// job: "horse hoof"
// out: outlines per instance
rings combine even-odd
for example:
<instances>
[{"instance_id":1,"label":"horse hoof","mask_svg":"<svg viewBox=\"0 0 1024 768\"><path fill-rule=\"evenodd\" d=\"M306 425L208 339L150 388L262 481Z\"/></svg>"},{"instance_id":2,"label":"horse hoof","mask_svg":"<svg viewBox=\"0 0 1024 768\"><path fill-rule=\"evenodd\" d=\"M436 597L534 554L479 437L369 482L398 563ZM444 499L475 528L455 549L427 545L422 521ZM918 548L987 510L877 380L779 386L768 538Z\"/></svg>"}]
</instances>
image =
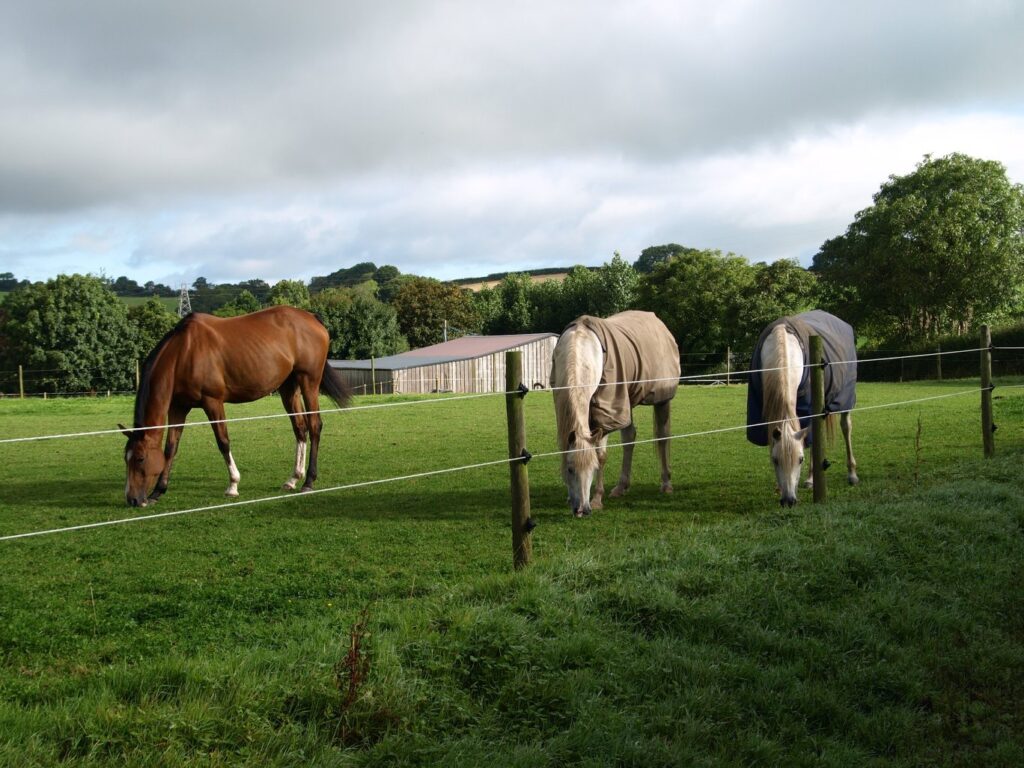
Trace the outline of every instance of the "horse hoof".
<instances>
[{"instance_id":1,"label":"horse hoof","mask_svg":"<svg viewBox=\"0 0 1024 768\"><path fill-rule=\"evenodd\" d=\"M312 491L314 487L307 485L303 485L301 489L300 490L301 493L308 493Z\"/></svg>"},{"instance_id":2,"label":"horse hoof","mask_svg":"<svg viewBox=\"0 0 1024 768\"><path fill-rule=\"evenodd\" d=\"M668 484L663 484L661 487L661 492L664 494L673 494L673 488L671 484Z\"/></svg>"},{"instance_id":3,"label":"horse hoof","mask_svg":"<svg viewBox=\"0 0 1024 768\"><path fill-rule=\"evenodd\" d=\"M290 491L295 490L296 485L296 481L290 481L283 484L282 490L286 490Z\"/></svg>"},{"instance_id":4,"label":"horse hoof","mask_svg":"<svg viewBox=\"0 0 1024 768\"><path fill-rule=\"evenodd\" d=\"M848 481L851 486L855 486L859 484L859 477L855 475L848 476Z\"/></svg>"},{"instance_id":5,"label":"horse hoof","mask_svg":"<svg viewBox=\"0 0 1024 768\"><path fill-rule=\"evenodd\" d=\"M614 498L618 498L624 496L626 492L627 488L619 486L614 487L609 495Z\"/></svg>"},{"instance_id":6,"label":"horse hoof","mask_svg":"<svg viewBox=\"0 0 1024 768\"><path fill-rule=\"evenodd\" d=\"M239 492L236 490L229 489L225 491L224 496L231 498L236 498L239 496Z\"/></svg>"}]
</instances>

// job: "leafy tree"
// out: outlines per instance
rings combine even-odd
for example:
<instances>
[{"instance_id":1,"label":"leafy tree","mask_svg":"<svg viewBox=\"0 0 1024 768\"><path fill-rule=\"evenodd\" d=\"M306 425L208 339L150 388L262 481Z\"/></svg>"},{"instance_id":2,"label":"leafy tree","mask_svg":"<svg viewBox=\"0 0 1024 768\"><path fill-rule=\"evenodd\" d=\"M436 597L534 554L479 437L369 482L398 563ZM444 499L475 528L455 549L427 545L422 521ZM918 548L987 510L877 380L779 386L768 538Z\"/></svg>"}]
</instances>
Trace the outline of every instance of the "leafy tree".
<instances>
[{"instance_id":1,"label":"leafy tree","mask_svg":"<svg viewBox=\"0 0 1024 768\"><path fill-rule=\"evenodd\" d=\"M242 315L257 311L262 308L260 303L252 293L247 290L242 290L235 298L215 310L213 314L222 317L229 317Z\"/></svg>"},{"instance_id":2,"label":"leafy tree","mask_svg":"<svg viewBox=\"0 0 1024 768\"><path fill-rule=\"evenodd\" d=\"M296 280L279 280L270 291L269 300L270 305L286 305L306 309L310 308L310 293L304 282Z\"/></svg>"},{"instance_id":3,"label":"leafy tree","mask_svg":"<svg viewBox=\"0 0 1024 768\"><path fill-rule=\"evenodd\" d=\"M323 290L313 296L311 300L311 309L318 317L328 330L331 339L329 351L330 357L338 359L348 359L348 342L346 338L347 328L347 315L353 304L353 292L349 289L335 287Z\"/></svg>"},{"instance_id":4,"label":"leafy tree","mask_svg":"<svg viewBox=\"0 0 1024 768\"><path fill-rule=\"evenodd\" d=\"M490 334L509 334L530 331L533 322L534 308L531 297L533 289L532 281L526 273L508 273L494 289L493 299L494 303L493 312L484 331Z\"/></svg>"},{"instance_id":5,"label":"leafy tree","mask_svg":"<svg viewBox=\"0 0 1024 768\"><path fill-rule=\"evenodd\" d=\"M447 323L449 338L478 330L480 321L472 300L464 290L451 283L442 283L434 279L417 277L404 284L395 295L392 304L396 311L400 328L411 346L416 348L442 342L446 323Z\"/></svg>"},{"instance_id":6,"label":"leafy tree","mask_svg":"<svg viewBox=\"0 0 1024 768\"><path fill-rule=\"evenodd\" d=\"M409 345L399 326L397 314L394 308L369 295L356 293L346 315L340 334L344 341L343 356L350 359L364 359L395 354L407 350Z\"/></svg>"},{"instance_id":7,"label":"leafy tree","mask_svg":"<svg viewBox=\"0 0 1024 768\"><path fill-rule=\"evenodd\" d=\"M606 263L596 272L596 294L592 313L604 317L629 309L635 304L639 278L638 272L623 259L619 253L615 252L611 261Z\"/></svg>"},{"instance_id":8,"label":"leafy tree","mask_svg":"<svg viewBox=\"0 0 1024 768\"><path fill-rule=\"evenodd\" d=\"M745 353L752 350L761 332L766 325L780 317L816 308L818 296L818 282L815 274L803 268L794 260L781 259L769 264L757 263L752 266L752 279L743 292L739 305L738 325L733 345Z\"/></svg>"},{"instance_id":9,"label":"leafy tree","mask_svg":"<svg viewBox=\"0 0 1024 768\"><path fill-rule=\"evenodd\" d=\"M37 283L10 294L4 303L5 317L0 332L6 339L3 367L15 367L20 364L30 371L39 371L32 378L33 390L49 392L74 392L111 389L125 390L134 388L135 365L141 350L128 318L128 309L108 288L103 278L75 274L59 276L44 283Z\"/></svg>"},{"instance_id":10,"label":"leafy tree","mask_svg":"<svg viewBox=\"0 0 1024 768\"><path fill-rule=\"evenodd\" d=\"M633 264L633 268L638 272L644 274L650 273L658 264L668 260L677 255L698 252L698 249L685 247L674 243L649 247L643 250L638 258Z\"/></svg>"},{"instance_id":11,"label":"leafy tree","mask_svg":"<svg viewBox=\"0 0 1024 768\"><path fill-rule=\"evenodd\" d=\"M976 159L959 153L936 159L928 156L907 176L890 176L873 198L874 205L858 213L845 234L825 242L811 267L822 277L826 295L836 311L855 325L868 326L875 335L905 338L929 338L946 331L965 333L975 324L1007 312L1019 298L1024 272L1024 192L1020 184L1011 184L1001 163Z\"/></svg>"},{"instance_id":12,"label":"leafy tree","mask_svg":"<svg viewBox=\"0 0 1024 768\"><path fill-rule=\"evenodd\" d=\"M674 335L682 354L704 354L708 360L720 357L721 353L745 336L741 320L743 299L752 289L753 271L748 262L740 256L708 250L682 253L657 264L652 271L641 279L638 291L638 308L655 312Z\"/></svg>"},{"instance_id":13,"label":"leafy tree","mask_svg":"<svg viewBox=\"0 0 1024 768\"><path fill-rule=\"evenodd\" d=\"M145 303L128 308L128 319L135 335L135 339L143 357L156 346L166 333L177 324L179 320L178 315L168 310L157 298L151 298Z\"/></svg>"},{"instance_id":14,"label":"leafy tree","mask_svg":"<svg viewBox=\"0 0 1024 768\"><path fill-rule=\"evenodd\" d=\"M18 282L15 278L14 274L10 272L2 272L0 275L0 291L12 291L18 287Z\"/></svg>"}]
</instances>

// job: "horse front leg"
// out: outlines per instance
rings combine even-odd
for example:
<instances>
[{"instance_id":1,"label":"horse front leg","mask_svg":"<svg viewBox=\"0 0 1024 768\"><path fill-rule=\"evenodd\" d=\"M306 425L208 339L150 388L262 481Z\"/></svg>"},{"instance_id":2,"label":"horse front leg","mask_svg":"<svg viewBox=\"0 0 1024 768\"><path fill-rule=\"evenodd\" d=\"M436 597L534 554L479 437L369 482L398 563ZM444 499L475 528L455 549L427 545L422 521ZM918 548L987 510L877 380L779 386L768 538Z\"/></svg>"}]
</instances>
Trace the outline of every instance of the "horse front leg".
<instances>
[{"instance_id":1,"label":"horse front leg","mask_svg":"<svg viewBox=\"0 0 1024 768\"><path fill-rule=\"evenodd\" d=\"M849 485L857 485L859 482L859 478L856 472L856 462L853 454L851 437L852 429L851 415L849 411L841 413L840 422L845 444L847 456L848 478Z\"/></svg>"},{"instance_id":2,"label":"horse front leg","mask_svg":"<svg viewBox=\"0 0 1024 768\"><path fill-rule=\"evenodd\" d=\"M603 509L604 485L604 469L607 458L607 435L604 435L595 447L598 462L595 474L593 493L590 504L591 509Z\"/></svg>"},{"instance_id":3,"label":"horse front leg","mask_svg":"<svg viewBox=\"0 0 1024 768\"><path fill-rule=\"evenodd\" d=\"M657 440L656 449L661 465L661 493L672 493L670 455L671 419L671 401L654 405L654 429Z\"/></svg>"},{"instance_id":4,"label":"horse front leg","mask_svg":"<svg viewBox=\"0 0 1024 768\"><path fill-rule=\"evenodd\" d=\"M166 439L164 454L165 461L164 468L159 477L156 485L148 498L151 503L157 501L168 489L170 472L177 452L185 421L190 408L172 406L168 414L169 426Z\"/></svg>"},{"instance_id":5,"label":"horse front leg","mask_svg":"<svg viewBox=\"0 0 1024 768\"><path fill-rule=\"evenodd\" d=\"M635 440L637 432L635 424L631 420L631 423L620 431L623 454L622 464L617 485L613 488L610 494L612 498L623 496L630 487L632 458Z\"/></svg>"},{"instance_id":6,"label":"horse front leg","mask_svg":"<svg viewBox=\"0 0 1024 768\"><path fill-rule=\"evenodd\" d=\"M219 401L208 400L203 402L203 409L211 424L217 444L227 467L229 476L229 485L224 494L225 496L233 498L239 496L238 487L240 480L240 474L231 453L227 427L224 422L225 414L223 403Z\"/></svg>"}]
</instances>

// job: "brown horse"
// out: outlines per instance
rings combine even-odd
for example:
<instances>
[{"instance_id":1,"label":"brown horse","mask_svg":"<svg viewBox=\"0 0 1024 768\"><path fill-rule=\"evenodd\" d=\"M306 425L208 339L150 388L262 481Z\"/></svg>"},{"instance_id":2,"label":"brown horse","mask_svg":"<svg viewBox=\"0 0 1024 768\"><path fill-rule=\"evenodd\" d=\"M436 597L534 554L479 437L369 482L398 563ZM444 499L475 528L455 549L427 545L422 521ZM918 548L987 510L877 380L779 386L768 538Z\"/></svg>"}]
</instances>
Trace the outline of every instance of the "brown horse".
<instances>
[{"instance_id":1,"label":"brown horse","mask_svg":"<svg viewBox=\"0 0 1024 768\"><path fill-rule=\"evenodd\" d=\"M311 489L317 476L317 461L321 427L318 396L321 388L342 408L350 402L351 392L339 373L327 363L329 336L325 327L310 313L286 305L228 319L204 314L190 314L178 323L149 354L143 366L135 404L134 429L121 428L128 440L125 456L127 470L126 499L130 507L145 506L167 491L169 476L186 417L192 408L201 407L211 422L216 441L227 465L230 483L224 495L237 497L240 475L231 454L225 418L224 402L239 403L258 400L277 389L290 416L296 440L296 459L293 474L283 487L292 491L305 474L304 491ZM161 434L168 423L166 446L160 451ZM308 442L308 469L303 467Z\"/></svg>"}]
</instances>

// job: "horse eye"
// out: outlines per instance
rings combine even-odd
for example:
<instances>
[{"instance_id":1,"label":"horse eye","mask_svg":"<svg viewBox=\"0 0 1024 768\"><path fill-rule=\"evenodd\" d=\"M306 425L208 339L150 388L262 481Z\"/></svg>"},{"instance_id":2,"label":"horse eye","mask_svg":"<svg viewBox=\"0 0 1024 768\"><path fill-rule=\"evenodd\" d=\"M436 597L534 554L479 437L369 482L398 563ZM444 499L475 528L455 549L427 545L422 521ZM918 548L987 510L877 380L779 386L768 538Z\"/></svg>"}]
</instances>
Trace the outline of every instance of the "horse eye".
<instances>
[{"instance_id":1,"label":"horse eye","mask_svg":"<svg viewBox=\"0 0 1024 768\"><path fill-rule=\"evenodd\" d=\"M776 457L772 457L772 463L776 466L780 465L779 464L779 459Z\"/></svg>"},{"instance_id":2,"label":"horse eye","mask_svg":"<svg viewBox=\"0 0 1024 768\"><path fill-rule=\"evenodd\" d=\"M799 463L801 464L804 463L804 458L802 455L799 459Z\"/></svg>"}]
</instances>

